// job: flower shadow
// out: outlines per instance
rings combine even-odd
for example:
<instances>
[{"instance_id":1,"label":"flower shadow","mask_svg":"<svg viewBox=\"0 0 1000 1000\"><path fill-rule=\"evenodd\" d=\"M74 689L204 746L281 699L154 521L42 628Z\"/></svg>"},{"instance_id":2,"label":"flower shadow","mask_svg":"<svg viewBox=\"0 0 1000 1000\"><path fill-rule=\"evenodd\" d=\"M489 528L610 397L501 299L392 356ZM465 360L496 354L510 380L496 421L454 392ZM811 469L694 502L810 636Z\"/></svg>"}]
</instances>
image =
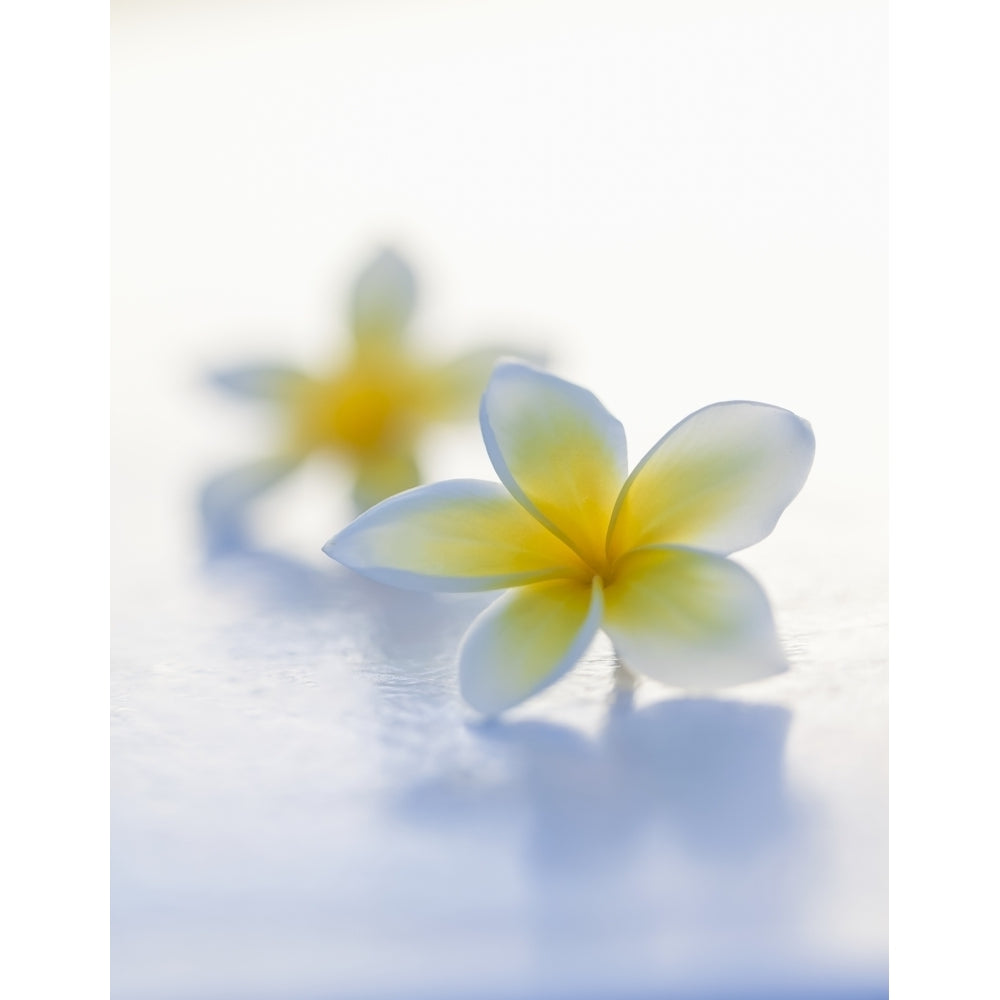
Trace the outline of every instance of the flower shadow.
<instances>
[{"instance_id":1,"label":"flower shadow","mask_svg":"<svg viewBox=\"0 0 1000 1000\"><path fill-rule=\"evenodd\" d=\"M339 575L325 572L303 561L279 552L244 544L229 546L223 551L211 552L203 566L207 578L213 583L245 593L260 607L276 611L308 613L346 602L350 594L350 589Z\"/></svg>"},{"instance_id":2,"label":"flower shadow","mask_svg":"<svg viewBox=\"0 0 1000 1000\"><path fill-rule=\"evenodd\" d=\"M792 714L783 707L704 698L670 699L633 711L630 694L619 693L595 739L570 727L532 720L514 721L492 720L476 724L472 729L495 765L499 756L506 779L486 794L469 795L468 783L450 784L446 779L411 790L404 811L442 826L485 822L501 808L526 813L526 860L536 875L557 879L585 871L589 877L600 871L611 873L627 862L630 852L654 845L697 863L723 869L745 864L794 837L801 817L785 786L784 751Z\"/></svg>"},{"instance_id":3,"label":"flower shadow","mask_svg":"<svg viewBox=\"0 0 1000 1000\"><path fill-rule=\"evenodd\" d=\"M282 552L255 546L247 536L230 535L224 547L207 544L202 567L205 579L220 592L248 603L256 623L271 622L282 630L297 629L301 635L350 637L351 650L362 662L403 664L411 676L421 663L440 660L449 662L459 637L484 601L481 595L446 595L400 590L368 580L329 561L329 566L314 565Z\"/></svg>"},{"instance_id":4,"label":"flower shadow","mask_svg":"<svg viewBox=\"0 0 1000 1000\"><path fill-rule=\"evenodd\" d=\"M612 711L604 738L608 754L618 775L632 775L632 784L648 805L637 804L634 808L651 810L651 818L667 823L686 850L722 862L739 862L788 834L794 821L794 811L784 784L784 751L792 714L784 707L705 699L681 699L661 702L637 712Z\"/></svg>"}]
</instances>

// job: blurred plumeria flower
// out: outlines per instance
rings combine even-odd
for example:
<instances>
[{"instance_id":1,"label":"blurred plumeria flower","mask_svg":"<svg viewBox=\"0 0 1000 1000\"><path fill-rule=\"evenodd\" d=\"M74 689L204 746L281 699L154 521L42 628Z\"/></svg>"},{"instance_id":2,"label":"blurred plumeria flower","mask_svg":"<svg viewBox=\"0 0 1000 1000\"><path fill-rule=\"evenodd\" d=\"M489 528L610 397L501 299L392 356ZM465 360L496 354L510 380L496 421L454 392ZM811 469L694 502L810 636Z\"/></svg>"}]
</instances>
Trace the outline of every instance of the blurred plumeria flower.
<instances>
[{"instance_id":1,"label":"blurred plumeria flower","mask_svg":"<svg viewBox=\"0 0 1000 1000\"><path fill-rule=\"evenodd\" d=\"M201 510L210 540L221 549L242 540L243 516L250 501L288 476L307 458L316 453L332 454L348 465L354 475L353 496L357 510L363 510L382 499L417 485L422 480L415 453L420 437L431 423L473 417L475 406L497 358L512 349L481 349L442 364L425 361L408 343L407 330L416 301L416 283L409 265L392 250L384 250L361 272L353 288L350 302L351 350L342 365L310 375L287 367L252 365L216 372L212 381L234 395L270 404L281 416L282 435L271 455L216 477L201 492Z\"/></svg>"},{"instance_id":2,"label":"blurred plumeria flower","mask_svg":"<svg viewBox=\"0 0 1000 1000\"><path fill-rule=\"evenodd\" d=\"M479 416L488 454L503 485L477 480L453 480L413 489L373 507L327 543L323 551L339 562L377 581L405 588L456 592L513 588L474 619L459 648L459 678L462 694L473 707L489 715L513 706L556 681L580 659L601 627L607 632L622 662L641 673L678 687L705 689L751 681L786 669L767 598L755 578L726 556L765 538L805 482L815 451L810 425L786 409L755 402L722 402L696 411L667 433L627 476L625 430L590 391L526 365L504 361L495 368L482 399Z\"/></svg>"}]
</instances>

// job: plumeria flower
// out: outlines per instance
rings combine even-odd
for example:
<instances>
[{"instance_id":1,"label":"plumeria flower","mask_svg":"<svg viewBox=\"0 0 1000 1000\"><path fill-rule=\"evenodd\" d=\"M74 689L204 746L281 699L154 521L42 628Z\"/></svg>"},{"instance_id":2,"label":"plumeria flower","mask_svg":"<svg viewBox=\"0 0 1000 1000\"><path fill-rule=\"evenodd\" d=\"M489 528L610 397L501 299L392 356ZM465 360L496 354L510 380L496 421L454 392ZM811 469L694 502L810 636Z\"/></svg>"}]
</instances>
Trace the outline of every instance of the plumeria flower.
<instances>
[{"instance_id":1,"label":"plumeria flower","mask_svg":"<svg viewBox=\"0 0 1000 1000\"><path fill-rule=\"evenodd\" d=\"M488 455L503 485L479 480L453 480L413 489L375 505L327 543L325 553L376 581L404 588L458 592L512 588L474 619L458 650L460 692L473 707L489 715L511 707L553 683L574 666L603 627L623 664L643 674L681 688L709 689L758 679L786 669L768 601L756 579L726 556L766 537L805 481L813 459L814 438L808 423L783 408L755 402L722 402L698 410L669 431L628 474L624 429L590 391L526 365L504 361L495 368L481 401L480 420Z\"/></svg>"},{"instance_id":2,"label":"plumeria flower","mask_svg":"<svg viewBox=\"0 0 1000 1000\"><path fill-rule=\"evenodd\" d=\"M226 473L210 481L202 492L202 512L211 537L217 540L241 533L240 519L250 501L288 476L307 458L318 453L335 456L353 472L353 497L358 511L422 481L415 452L421 435L431 423L471 417L493 365L504 350L484 348L442 364L426 360L409 345L406 334L416 301L416 284L412 271L398 254L386 249L361 272L353 288L350 303L351 348L344 362L312 375L288 367L252 365L215 373L214 383L233 394L270 404L280 417L280 435L270 454L251 464Z\"/></svg>"}]
</instances>

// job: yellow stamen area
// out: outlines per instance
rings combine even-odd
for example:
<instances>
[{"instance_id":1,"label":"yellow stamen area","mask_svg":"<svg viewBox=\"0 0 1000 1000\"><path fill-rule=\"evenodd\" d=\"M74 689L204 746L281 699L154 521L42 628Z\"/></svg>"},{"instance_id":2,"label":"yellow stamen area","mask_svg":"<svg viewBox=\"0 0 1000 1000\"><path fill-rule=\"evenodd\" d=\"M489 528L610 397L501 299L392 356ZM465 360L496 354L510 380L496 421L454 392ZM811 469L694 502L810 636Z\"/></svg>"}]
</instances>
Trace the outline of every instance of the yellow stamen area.
<instances>
[{"instance_id":1,"label":"yellow stamen area","mask_svg":"<svg viewBox=\"0 0 1000 1000\"><path fill-rule=\"evenodd\" d=\"M380 357L376 359L358 358L350 366L330 376L308 379L290 401L292 448L301 451L328 448L349 453L360 459L398 451L412 445L423 425L422 404L426 374L401 358Z\"/></svg>"},{"instance_id":2,"label":"yellow stamen area","mask_svg":"<svg viewBox=\"0 0 1000 1000\"><path fill-rule=\"evenodd\" d=\"M613 583L617 577L622 559L621 553L614 557L591 541L607 530L602 524L603 519L598 517L593 519L584 532L580 532L580 525L576 524L573 531L565 533L568 541L572 543L572 548L577 557L577 561L572 567L572 577L588 583L598 578L605 588Z\"/></svg>"}]
</instances>

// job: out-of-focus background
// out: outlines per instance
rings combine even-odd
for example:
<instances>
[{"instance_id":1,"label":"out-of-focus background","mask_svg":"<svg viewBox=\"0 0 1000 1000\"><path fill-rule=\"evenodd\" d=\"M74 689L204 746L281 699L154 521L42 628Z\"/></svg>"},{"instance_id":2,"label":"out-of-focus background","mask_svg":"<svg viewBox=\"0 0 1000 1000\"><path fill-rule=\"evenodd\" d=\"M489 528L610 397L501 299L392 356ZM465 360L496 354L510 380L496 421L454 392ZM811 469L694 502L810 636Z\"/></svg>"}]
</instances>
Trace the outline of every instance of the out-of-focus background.
<instances>
[{"instance_id":1,"label":"out-of-focus background","mask_svg":"<svg viewBox=\"0 0 1000 1000\"><path fill-rule=\"evenodd\" d=\"M116 997L645 997L686 990L694 996L878 996L884 992L886 916L885 12L881 3L821 2L357 2L116 2L113 7L114 978ZM318 552L350 515L345 476L316 462L253 511L258 549L211 562L200 544L196 492L210 474L261 454L270 431L265 412L213 394L206 371L247 360L320 367L346 345L348 288L361 265L386 244L411 260L421 285L412 341L438 357L499 340L548 353L552 369L593 389L626 426L633 463L675 421L713 400L757 399L789 407L813 423L818 453L811 479L769 540L739 557L769 589L792 671L715 699L682 699L647 681L632 692L615 686L608 649L598 643L579 670L499 723L484 727L457 699L452 662L455 644L483 598L427 601L354 582ZM423 443L428 477L492 475L474 424L438 431Z\"/></svg>"}]
</instances>

